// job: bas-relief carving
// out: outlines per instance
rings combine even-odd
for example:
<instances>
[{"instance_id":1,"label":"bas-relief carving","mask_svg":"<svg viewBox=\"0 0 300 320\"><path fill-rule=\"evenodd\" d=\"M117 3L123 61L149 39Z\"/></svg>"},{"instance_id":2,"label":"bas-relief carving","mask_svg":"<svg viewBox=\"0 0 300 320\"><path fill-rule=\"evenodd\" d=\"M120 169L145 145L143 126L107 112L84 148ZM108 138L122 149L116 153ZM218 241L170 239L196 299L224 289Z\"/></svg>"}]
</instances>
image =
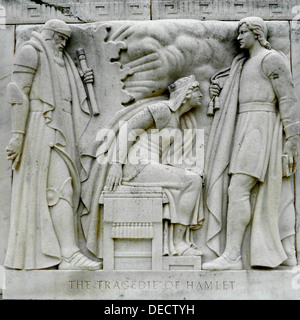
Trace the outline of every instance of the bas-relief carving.
<instances>
[{"instance_id":1,"label":"bas-relief carving","mask_svg":"<svg viewBox=\"0 0 300 320\"><path fill-rule=\"evenodd\" d=\"M40 33L33 32L29 41L25 42L19 47L14 61L12 81L8 86L7 91L8 99L11 105L12 125L12 137L7 147L8 160L12 160L12 169L14 170L10 230L6 259L4 265L9 268L22 269L40 269L49 267L59 264L59 269L72 269L93 270L101 268L100 262L93 262L81 253L76 243L74 217L80 200L80 180L76 164L78 160L76 146L80 145L80 139L88 120L89 110L87 104L84 87L77 70L70 57L64 50L66 43L71 34L70 28L63 22L56 20L47 22ZM84 73L84 82L89 83L93 80L91 70Z\"/></svg>"},{"instance_id":2,"label":"bas-relief carving","mask_svg":"<svg viewBox=\"0 0 300 320\"><path fill-rule=\"evenodd\" d=\"M299 2L296 0L288 0L284 1L274 0L255 0L247 1L243 0L239 1L231 0L209 0L205 1L199 0L172 0L168 1L162 0L125 0L121 1L109 0L95 0L80 2L74 0L64 1L35 1L25 0L21 2L2 0L0 2L4 10L0 11L0 19L3 13L6 23L13 24L17 21L21 24L44 23L48 20L55 18L71 23L85 23L101 21L130 20L187 19L197 19L201 21L214 20L235 21L246 16L254 16L258 15L266 20L294 20L297 13Z\"/></svg>"},{"instance_id":3,"label":"bas-relief carving","mask_svg":"<svg viewBox=\"0 0 300 320\"><path fill-rule=\"evenodd\" d=\"M299 49L300 31L299 26L296 22L292 22L294 23L291 23L291 42L292 46L291 49L293 58L292 61L292 69L295 88L296 93L298 101L299 101L300 97L299 93L299 87L300 83L299 72L300 65L299 56L297 53ZM295 179L296 191L296 214L297 212L296 219L296 232L298 235L299 231L299 211L300 213L299 206L299 188L298 186L300 182L300 179L299 170L297 170ZM300 245L300 241L299 237L296 237L297 243L297 255L298 265L300 260L299 251Z\"/></svg>"},{"instance_id":4,"label":"bas-relief carving","mask_svg":"<svg viewBox=\"0 0 300 320\"><path fill-rule=\"evenodd\" d=\"M11 234L6 266L14 268L35 269L59 264L62 257L70 257L79 249L74 235L75 223L60 214L59 204L68 207L70 203L77 208L79 229L83 229L80 242L92 260L103 259L105 247L103 236L103 206L98 204L103 190L107 192L119 183L136 187L162 187L168 199L163 205L163 218L166 223L162 237L172 238L161 254L196 256L206 254L206 260L211 260L214 254L221 255L226 242L230 248L230 239L224 239L224 229L232 227L232 238L239 237L239 248L231 251L238 257L227 257L226 262L239 258L244 230L249 221L240 213L241 207L235 208L235 214L230 214L226 222L227 206L221 199L229 193L229 208L234 207L234 196L238 196L231 183L229 191L224 183L229 183L227 173L222 181L221 193L213 205L225 206L216 216L209 203L210 187L219 170L214 161L224 160L226 170L229 160L232 177L239 176L244 160L239 149L230 156L230 143L262 129L249 126L249 132L242 132L245 126L239 122L252 123L243 116L259 117L262 124L264 146L259 147L260 139L255 143L250 142L245 148L260 148L260 173L246 172L246 177L255 176L248 181L239 181L248 194L255 184L258 190L255 208L259 207L259 202L264 203L267 195L272 206L270 236L275 234L276 242L263 236L260 240L266 240L267 245L277 247L271 254L278 252L279 259L269 265L258 262L253 264L275 267L287 259L286 252L293 255L295 248L293 231L295 210L286 194L280 205L291 224L281 232L276 227L279 202L274 200L280 197L281 185L290 187L289 180L281 178L281 121L289 142L284 145L284 151L294 157L293 149L288 145L297 140L297 109L294 105L289 71L284 57L275 51L262 47L252 32L248 32L260 54L254 60L241 55L236 41L238 27L237 23L184 21L160 21L148 23L117 23L76 26L66 29L74 31L66 49L80 69L80 64L76 52L77 48L85 48L87 64L95 71L87 73L84 79L93 90L100 115L96 116L87 107L73 106L75 100L92 105L85 99L90 90L85 91L72 59L67 54L64 63L60 53L53 64L65 78L57 90L67 103L66 108L72 104L72 113L55 111L64 103L54 103L49 84L53 74L49 71L38 72L39 79L34 81L37 76L36 70L43 70L43 60L29 65L18 63L18 57L24 48L38 46L35 39L20 44L16 57L15 72L8 92L12 102L13 128L14 133L9 148L10 156L17 158L22 148L19 164L15 159L15 177L13 194L17 194L13 204ZM157 159L157 146L142 147L153 127L164 140L164 133L173 127L178 135L184 133L184 129L205 129L206 159L204 174L194 166L184 167L181 163L160 163ZM39 187L38 192L45 193L43 197L31 192L33 187L24 182L29 194L35 198L30 202L18 195L17 187L26 190L18 180L24 179L27 170L39 176L41 169L34 171L32 167L42 159L32 159L25 147L40 148L45 148L42 153L47 154L44 175L39 177L44 188ZM270 43L288 55L288 23L268 23ZM13 213L29 205L36 208L44 205L43 216L39 216L38 209L32 210L39 218L40 228L35 228L33 223L26 225ZM113 130L118 143L109 145L103 141L104 128ZM241 116L236 110L239 104L228 102L238 98L243 101L243 105L258 107L255 112L246 108ZM37 242L29 240L31 250L23 250L29 230L45 241ZM34 128L39 122L48 143L37 142ZM247 89L259 78L269 91L264 92ZM116 151L113 164L101 162L101 156L110 150ZM269 52L270 56L265 78L259 68L260 62ZM140 153L138 163L121 165L131 153L136 161L136 150ZM207 105L215 105L218 100L220 109L215 109L214 117L207 116ZM23 257L36 254L43 264L24 264L31 260ZM31 88L39 81L47 81L47 90ZM91 270L99 268L100 264L89 260L80 254L86 265L92 264ZM227 107L226 103L235 107L228 118L222 119ZM244 219L239 226L230 222L230 215ZM63 237L59 240L59 229L55 231L55 217L59 228L64 222ZM220 267L208 262L206 269L231 268L231 266ZM168 139L160 153L168 152L171 144ZM271 160L277 175L266 174L269 170ZM28 124L27 112L30 118L39 115L40 119ZM260 110L256 99L260 93L264 95L258 99L266 109ZM153 155L150 162L144 156L143 149ZM242 81L248 81L247 66L253 80L250 85ZM127 143L128 128L136 130ZM24 228L16 240L14 228ZM218 134L227 141L214 143ZM23 39L28 39L30 29L25 28ZM213 75L213 84L219 83L217 93L210 82ZM245 165L253 165L258 159L247 160ZM259 38L265 38L263 22ZM220 88L222 94L211 103L211 97L219 94ZM55 248L50 248L47 236L51 238ZM64 137L71 139L64 144L58 140ZM20 259L24 261L17 265L9 261ZM47 70L53 70L53 65L46 61ZM70 240L74 244L64 246L65 240ZM46 224L52 221L53 225L50 231ZM231 81L233 77L238 78L241 73L240 81ZM69 121L69 126L62 125L62 121ZM34 101L46 101L39 106ZM80 190L75 186L80 178ZM275 104L280 101L278 114ZM201 184L206 176L204 191ZM218 72L231 64L230 69ZM234 128L236 116L240 120ZM68 228L72 237L66 237ZM248 212L248 199L244 210ZM35 107L47 108L32 111ZM241 269L241 259L236 264ZM249 67L252 60L256 66ZM37 32L32 37L41 37ZM38 53L43 56L43 47ZM201 106L198 100L203 95ZM60 170L51 170L52 165ZM231 127L223 128L222 123ZM66 153L68 161L63 160ZM275 130L278 138L273 137ZM223 155L218 158L218 151Z\"/></svg>"},{"instance_id":5,"label":"bas-relief carving","mask_svg":"<svg viewBox=\"0 0 300 320\"><path fill-rule=\"evenodd\" d=\"M148 187L151 194L151 187L161 187L169 200L164 206L162 219L169 221L169 225L165 225L165 237L172 240L166 241L164 255L189 256L202 255L189 236L191 229L197 229L201 226L203 218L201 214L200 206L202 183L202 172L196 161L191 159L192 154L193 134L195 134L196 122L194 117L190 112L193 108L200 107L202 95L199 88L199 84L193 75L179 79L169 87L170 95L170 100L147 103L138 105L134 104L121 111L113 121L118 123L124 122L120 128L113 127L109 128L115 131L116 141L112 140L108 137L107 143L98 151L97 162L94 162L93 171L93 178L100 175L105 179L108 190L116 190L118 185L122 184L137 187ZM103 160L113 163L109 168L105 169ZM105 130L102 135L98 137L99 141L103 141L106 134ZM108 160L102 156L108 151ZM87 181L89 187L93 185ZM103 191L102 186L98 192ZM181 152L184 146L184 154Z\"/></svg>"},{"instance_id":6,"label":"bas-relief carving","mask_svg":"<svg viewBox=\"0 0 300 320\"><path fill-rule=\"evenodd\" d=\"M296 170L299 142L299 111L288 60L285 56L272 49L266 38L267 28L261 18L247 18L240 21L238 39L241 49L245 49L247 55L238 55L233 62L230 69L222 72L223 77L228 71L228 78L223 86L220 79L212 87L212 94L218 96L220 88L223 87L220 108L213 124L207 150L207 174L210 178L207 189L207 203L212 224L208 231L208 245L220 256L220 249L218 240L222 216L227 210L226 244L224 253L214 261L205 263L202 268L210 270L242 269L241 247L245 229L249 223L253 213L250 243L250 262L252 266L276 267L281 264L292 266L296 265L294 228L295 224L295 212L282 204L281 197L293 197L292 190L286 181ZM228 189L228 204L222 201L222 194ZM220 194L217 190L218 183L226 187ZM250 196L256 197L251 209ZM256 185L258 190L251 192ZM230 173L230 181L227 180ZM283 141L283 131L285 136Z\"/></svg>"},{"instance_id":7,"label":"bas-relief carving","mask_svg":"<svg viewBox=\"0 0 300 320\"><path fill-rule=\"evenodd\" d=\"M7 143L10 137L11 126L10 125L10 106L7 100L6 93L6 88L10 80L10 75L13 63L14 47L14 30L13 26L7 27L4 29L0 29L0 35L5 45L3 49L3 56L0 65L0 92L1 110L0 125L1 129L0 142L0 184L1 202L1 206L3 209L1 212L1 221L0 225L1 230L0 255L0 263L3 265L6 250L9 225L10 208L11 186L11 181L12 177L10 164L7 160L6 150Z\"/></svg>"}]
</instances>

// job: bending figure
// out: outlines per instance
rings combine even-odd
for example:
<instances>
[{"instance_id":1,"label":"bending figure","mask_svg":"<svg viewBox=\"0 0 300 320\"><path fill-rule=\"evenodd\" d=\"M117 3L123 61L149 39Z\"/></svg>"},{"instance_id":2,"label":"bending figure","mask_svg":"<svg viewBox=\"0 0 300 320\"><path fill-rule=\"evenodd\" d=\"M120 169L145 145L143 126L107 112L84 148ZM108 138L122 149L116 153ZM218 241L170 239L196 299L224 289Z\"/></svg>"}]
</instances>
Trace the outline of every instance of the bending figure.
<instances>
[{"instance_id":1,"label":"bending figure","mask_svg":"<svg viewBox=\"0 0 300 320\"><path fill-rule=\"evenodd\" d=\"M189 163L183 157L192 146L192 140L184 139L185 128L196 128L193 116L189 111L193 108L201 106L202 95L199 88L199 84L193 75L179 79L169 87L170 97L168 101L157 102L146 106L124 123L120 128L117 138L116 158L107 175L106 185L109 190L115 190L121 183L133 186L161 186L168 197L169 203L164 206L164 219L170 223L169 230L169 245L165 245L164 255L201 255L200 251L193 243L189 236L190 228L200 228L202 218L199 201L201 195L203 175L194 163Z\"/></svg>"}]
</instances>

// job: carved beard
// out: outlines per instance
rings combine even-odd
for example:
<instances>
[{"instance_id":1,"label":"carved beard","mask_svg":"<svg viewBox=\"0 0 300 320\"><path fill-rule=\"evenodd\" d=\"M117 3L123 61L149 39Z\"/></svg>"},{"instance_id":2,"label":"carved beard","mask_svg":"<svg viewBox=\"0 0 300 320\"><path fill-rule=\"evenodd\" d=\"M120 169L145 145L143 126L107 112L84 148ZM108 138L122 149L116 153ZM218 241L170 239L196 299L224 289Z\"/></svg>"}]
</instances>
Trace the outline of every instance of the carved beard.
<instances>
[{"instance_id":1,"label":"carved beard","mask_svg":"<svg viewBox=\"0 0 300 320\"><path fill-rule=\"evenodd\" d=\"M61 49L60 50L59 45L55 44L55 42L54 41L50 41L49 46L50 47L53 54L53 58L56 63L62 66L63 64L64 66L63 53L64 49Z\"/></svg>"}]
</instances>

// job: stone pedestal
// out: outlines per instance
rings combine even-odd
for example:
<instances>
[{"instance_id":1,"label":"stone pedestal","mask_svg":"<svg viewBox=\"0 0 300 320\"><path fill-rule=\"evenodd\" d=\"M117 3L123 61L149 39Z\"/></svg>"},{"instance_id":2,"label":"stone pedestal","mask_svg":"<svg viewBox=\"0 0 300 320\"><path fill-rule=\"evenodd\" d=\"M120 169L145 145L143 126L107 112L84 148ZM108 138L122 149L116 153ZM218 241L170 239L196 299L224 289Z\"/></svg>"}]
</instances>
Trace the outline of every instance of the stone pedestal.
<instances>
[{"instance_id":1,"label":"stone pedestal","mask_svg":"<svg viewBox=\"0 0 300 320\"><path fill-rule=\"evenodd\" d=\"M163 269L166 270L201 270L201 256L190 256L192 257L184 256L166 256L168 257L163 257Z\"/></svg>"},{"instance_id":2,"label":"stone pedestal","mask_svg":"<svg viewBox=\"0 0 300 320\"><path fill-rule=\"evenodd\" d=\"M104 206L104 215L103 238L105 244L103 252L103 268L106 270L162 270L162 232L163 192L161 188L149 188L127 187L120 186L115 192L103 191L100 201Z\"/></svg>"},{"instance_id":3,"label":"stone pedestal","mask_svg":"<svg viewBox=\"0 0 300 320\"><path fill-rule=\"evenodd\" d=\"M63 299L70 300L74 299L91 300L171 300L225 300L238 299L242 300L263 299L283 299L300 300L299 269L290 270L253 270L214 272L204 271L99 271L92 272L47 270L43 271L19 271L5 270L5 282L6 288L3 293L3 299Z\"/></svg>"}]
</instances>

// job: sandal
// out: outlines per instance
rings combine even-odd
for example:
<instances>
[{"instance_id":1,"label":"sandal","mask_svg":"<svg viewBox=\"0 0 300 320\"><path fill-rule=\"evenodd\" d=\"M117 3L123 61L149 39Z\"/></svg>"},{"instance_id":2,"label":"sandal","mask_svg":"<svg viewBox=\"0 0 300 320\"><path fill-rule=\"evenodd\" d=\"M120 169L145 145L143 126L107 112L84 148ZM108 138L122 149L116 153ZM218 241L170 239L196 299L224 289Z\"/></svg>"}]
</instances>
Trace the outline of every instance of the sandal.
<instances>
[{"instance_id":1,"label":"sandal","mask_svg":"<svg viewBox=\"0 0 300 320\"><path fill-rule=\"evenodd\" d=\"M62 257L62 260L58 267L58 269L63 270L97 270L102 269L103 265L102 262L94 261L90 259L85 256L79 251L76 251L72 256L68 258Z\"/></svg>"}]
</instances>

